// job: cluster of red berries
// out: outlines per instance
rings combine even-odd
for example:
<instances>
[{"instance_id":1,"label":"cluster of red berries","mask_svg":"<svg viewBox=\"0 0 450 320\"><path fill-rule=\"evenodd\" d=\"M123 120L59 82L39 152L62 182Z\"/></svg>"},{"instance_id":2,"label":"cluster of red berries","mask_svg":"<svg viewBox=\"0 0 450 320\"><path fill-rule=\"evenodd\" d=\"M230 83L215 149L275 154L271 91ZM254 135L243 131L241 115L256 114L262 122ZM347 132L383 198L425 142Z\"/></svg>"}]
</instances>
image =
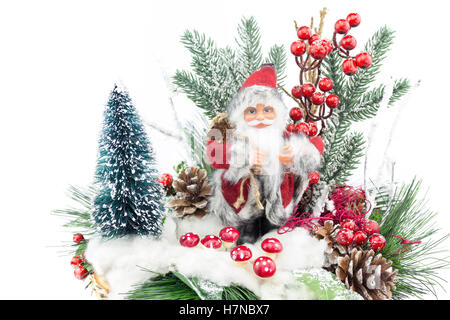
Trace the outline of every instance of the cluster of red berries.
<instances>
[{"instance_id":1,"label":"cluster of red berries","mask_svg":"<svg viewBox=\"0 0 450 320\"><path fill-rule=\"evenodd\" d=\"M82 280L86 278L88 276L89 272L85 266L86 258L85 260L84 252L82 255L73 257L70 262L71 265L74 269L74 274L77 279ZM73 241L78 244L79 244L85 241L84 237L81 233L77 233L73 235Z\"/></svg>"},{"instance_id":2,"label":"cluster of red berries","mask_svg":"<svg viewBox=\"0 0 450 320\"><path fill-rule=\"evenodd\" d=\"M303 97L308 100L314 105L320 106L325 102L329 108L335 108L339 106L340 100L338 96L334 94L330 94L325 97L325 93L330 91L333 87L333 83L331 79L327 78L322 78L318 83L318 88L323 92L316 91L316 87L313 83L308 83L301 85L297 85L292 88L291 92L294 97L298 99Z\"/></svg>"},{"instance_id":3,"label":"cluster of red berries","mask_svg":"<svg viewBox=\"0 0 450 320\"><path fill-rule=\"evenodd\" d=\"M307 26L303 26L297 29L297 35L300 40L294 41L291 45L291 52L296 56L301 56L308 51L309 56L317 60L321 60L324 58L334 50L332 42L329 40L319 38L321 37L317 34L312 34L312 30ZM305 41L307 41L309 45L308 49Z\"/></svg>"},{"instance_id":4,"label":"cluster of red berries","mask_svg":"<svg viewBox=\"0 0 450 320\"><path fill-rule=\"evenodd\" d=\"M336 235L336 240L339 244L347 246L354 245L363 245L368 241L369 246L375 251L383 250L386 244L386 239L379 233L380 227L376 221L372 220L367 220L363 223L361 228L358 227L354 220L348 219L343 221L340 225L340 229Z\"/></svg>"},{"instance_id":5,"label":"cluster of red berries","mask_svg":"<svg viewBox=\"0 0 450 320\"><path fill-rule=\"evenodd\" d=\"M338 50L341 56L347 58L342 65L343 72L347 75L352 75L356 73L358 68L365 68L369 67L372 63L372 59L371 55L365 52L360 53L354 57L349 57L349 52L355 48L357 44L355 37L347 34L351 28L359 26L361 19L360 15L357 13L350 13L346 19L339 19L335 24L335 32L333 37L333 41L337 46L336 34L344 35L338 45Z\"/></svg>"}]
</instances>

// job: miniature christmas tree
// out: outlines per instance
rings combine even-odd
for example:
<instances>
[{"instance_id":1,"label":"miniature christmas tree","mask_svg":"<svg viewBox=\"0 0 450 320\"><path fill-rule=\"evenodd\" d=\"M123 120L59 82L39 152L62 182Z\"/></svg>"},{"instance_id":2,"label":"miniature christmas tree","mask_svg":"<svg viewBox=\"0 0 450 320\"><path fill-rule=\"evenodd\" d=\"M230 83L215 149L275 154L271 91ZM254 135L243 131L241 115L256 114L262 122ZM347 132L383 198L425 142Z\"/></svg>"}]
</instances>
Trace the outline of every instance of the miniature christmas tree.
<instances>
[{"instance_id":1,"label":"miniature christmas tree","mask_svg":"<svg viewBox=\"0 0 450 320\"><path fill-rule=\"evenodd\" d=\"M161 231L163 209L161 204L162 192L161 187L157 180L158 175L154 167L154 156L142 123L135 109L127 92L116 85L110 95L104 115L103 131L100 138L99 147L99 155L96 172L96 182L99 186L99 191L94 200L94 209L92 215L97 230L103 237L112 238L132 234L158 236Z\"/></svg>"}]
</instances>

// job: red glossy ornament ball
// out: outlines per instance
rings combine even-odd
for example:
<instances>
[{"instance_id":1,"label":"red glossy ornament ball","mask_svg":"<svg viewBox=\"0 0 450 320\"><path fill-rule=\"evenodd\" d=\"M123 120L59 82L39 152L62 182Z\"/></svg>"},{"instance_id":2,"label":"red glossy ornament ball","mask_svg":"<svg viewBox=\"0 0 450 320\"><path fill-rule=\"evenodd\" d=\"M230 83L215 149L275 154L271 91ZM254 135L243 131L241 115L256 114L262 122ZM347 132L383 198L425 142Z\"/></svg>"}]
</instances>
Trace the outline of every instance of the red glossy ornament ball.
<instances>
[{"instance_id":1,"label":"red glossy ornament ball","mask_svg":"<svg viewBox=\"0 0 450 320\"><path fill-rule=\"evenodd\" d=\"M81 233L77 233L73 235L73 241L78 244L79 244L84 241L84 237Z\"/></svg>"},{"instance_id":2,"label":"red glossy ornament ball","mask_svg":"<svg viewBox=\"0 0 450 320\"><path fill-rule=\"evenodd\" d=\"M331 108L335 108L339 106L340 100L338 96L337 95L331 94L326 98L326 102L327 106Z\"/></svg>"},{"instance_id":3,"label":"red glossy ornament ball","mask_svg":"<svg viewBox=\"0 0 450 320\"><path fill-rule=\"evenodd\" d=\"M375 251L378 251L383 250L386 245L386 239L381 234L375 233L369 239L369 244L371 248Z\"/></svg>"},{"instance_id":4,"label":"red glossy ornament ball","mask_svg":"<svg viewBox=\"0 0 450 320\"><path fill-rule=\"evenodd\" d=\"M299 122L301 123L297 123L295 127L295 133L299 133L301 132L305 134L305 135L309 135L309 126L308 124L304 122Z\"/></svg>"},{"instance_id":5,"label":"red glossy ornament ball","mask_svg":"<svg viewBox=\"0 0 450 320\"><path fill-rule=\"evenodd\" d=\"M308 135L310 136L314 136L318 133L318 129L315 123L310 123L309 126L309 130Z\"/></svg>"},{"instance_id":6,"label":"red glossy ornament ball","mask_svg":"<svg viewBox=\"0 0 450 320\"><path fill-rule=\"evenodd\" d=\"M320 178L320 176L318 172L316 171L309 173L309 183L310 185L314 185L317 184Z\"/></svg>"},{"instance_id":7,"label":"red glossy ornament ball","mask_svg":"<svg viewBox=\"0 0 450 320\"><path fill-rule=\"evenodd\" d=\"M342 67L343 71L345 74L350 76L355 74L357 71L357 64L355 60L350 58L343 61Z\"/></svg>"},{"instance_id":8,"label":"red glossy ornament ball","mask_svg":"<svg viewBox=\"0 0 450 320\"><path fill-rule=\"evenodd\" d=\"M361 18L359 14L357 13L350 13L347 17L347 21L348 21L351 27L357 27L361 22Z\"/></svg>"},{"instance_id":9,"label":"red glossy ornament ball","mask_svg":"<svg viewBox=\"0 0 450 320\"><path fill-rule=\"evenodd\" d=\"M191 232L190 232L181 236L179 240L180 244L185 247L194 247L199 243L200 239L198 235Z\"/></svg>"},{"instance_id":10,"label":"red glossy ornament ball","mask_svg":"<svg viewBox=\"0 0 450 320\"><path fill-rule=\"evenodd\" d=\"M349 22L345 19L339 19L335 24L335 32L340 34L344 34L348 32L350 28L350 26Z\"/></svg>"},{"instance_id":11,"label":"red glossy ornament ball","mask_svg":"<svg viewBox=\"0 0 450 320\"><path fill-rule=\"evenodd\" d=\"M74 271L74 274L77 279L81 280L85 279L88 275L89 273L87 269L83 266L80 265L76 267Z\"/></svg>"},{"instance_id":12,"label":"red glossy ornament ball","mask_svg":"<svg viewBox=\"0 0 450 320\"><path fill-rule=\"evenodd\" d=\"M356 231L354 235L353 242L358 245L364 244L367 240L367 234L365 232L361 231Z\"/></svg>"},{"instance_id":13,"label":"red glossy ornament ball","mask_svg":"<svg viewBox=\"0 0 450 320\"><path fill-rule=\"evenodd\" d=\"M316 40L318 41L314 41L311 46L310 44L309 52L312 57L317 60L321 60L322 59L327 55L328 51L328 47L322 44L322 41Z\"/></svg>"},{"instance_id":14,"label":"red glossy ornament ball","mask_svg":"<svg viewBox=\"0 0 450 320\"><path fill-rule=\"evenodd\" d=\"M303 118L303 114L300 108L296 107L295 107L291 109L289 113L290 118L295 122L301 120Z\"/></svg>"},{"instance_id":15,"label":"red glossy ornament ball","mask_svg":"<svg viewBox=\"0 0 450 320\"><path fill-rule=\"evenodd\" d=\"M70 265L71 263L72 267L76 267L76 266L84 264L83 263L83 259L79 256L74 256L71 260Z\"/></svg>"},{"instance_id":16,"label":"red glossy ornament ball","mask_svg":"<svg viewBox=\"0 0 450 320\"><path fill-rule=\"evenodd\" d=\"M348 246L348 245L352 244L354 235L352 230L346 229L340 229L336 235L336 240L339 244Z\"/></svg>"},{"instance_id":17,"label":"red glossy ornament ball","mask_svg":"<svg viewBox=\"0 0 450 320\"><path fill-rule=\"evenodd\" d=\"M255 260L253 265L253 269L256 275L262 278L266 278L271 277L275 274L276 270L276 265L274 261L270 258L265 256L260 256L262 257L259 257Z\"/></svg>"},{"instance_id":18,"label":"red glossy ornament ball","mask_svg":"<svg viewBox=\"0 0 450 320\"><path fill-rule=\"evenodd\" d=\"M311 97L314 92L315 92L315 88L313 84L307 83L308 84L303 84L301 87L301 91L303 96L307 97Z\"/></svg>"},{"instance_id":19,"label":"red glossy ornament ball","mask_svg":"<svg viewBox=\"0 0 450 320\"><path fill-rule=\"evenodd\" d=\"M359 54L355 58L357 66L361 68L365 68L369 67L372 63L372 58L370 54L364 52Z\"/></svg>"},{"instance_id":20,"label":"red glossy ornament ball","mask_svg":"<svg viewBox=\"0 0 450 320\"><path fill-rule=\"evenodd\" d=\"M291 91L292 95L297 98L301 98L302 96L301 90L301 86L297 85L298 86L294 86Z\"/></svg>"},{"instance_id":21,"label":"red glossy ornament ball","mask_svg":"<svg viewBox=\"0 0 450 320\"><path fill-rule=\"evenodd\" d=\"M363 230L366 234L371 235L377 233L379 233L380 228L379 223L373 220L367 220L363 225Z\"/></svg>"},{"instance_id":22,"label":"red glossy ornament ball","mask_svg":"<svg viewBox=\"0 0 450 320\"><path fill-rule=\"evenodd\" d=\"M290 49L291 49L291 53L296 56L300 56L304 54L306 51L306 44L302 41L301 40L297 40L292 43Z\"/></svg>"},{"instance_id":23,"label":"red glossy ornament ball","mask_svg":"<svg viewBox=\"0 0 450 320\"><path fill-rule=\"evenodd\" d=\"M356 38L351 35L347 35L343 37L340 43L341 47L347 50L352 50L356 47L357 43Z\"/></svg>"},{"instance_id":24,"label":"red glossy ornament ball","mask_svg":"<svg viewBox=\"0 0 450 320\"><path fill-rule=\"evenodd\" d=\"M313 104L317 105L321 105L325 100L325 96L320 92L314 92L311 98L313 103Z\"/></svg>"},{"instance_id":25,"label":"red glossy ornament ball","mask_svg":"<svg viewBox=\"0 0 450 320\"><path fill-rule=\"evenodd\" d=\"M313 34L308 41L311 46L315 41L320 40L320 36L317 34Z\"/></svg>"},{"instance_id":26,"label":"red glossy ornament ball","mask_svg":"<svg viewBox=\"0 0 450 320\"><path fill-rule=\"evenodd\" d=\"M296 125L292 123L289 123L286 127L286 131L291 133L295 132L296 128Z\"/></svg>"},{"instance_id":27,"label":"red glossy ornament ball","mask_svg":"<svg viewBox=\"0 0 450 320\"><path fill-rule=\"evenodd\" d=\"M304 40L309 40L311 38L312 32L310 28L311 27L306 26L302 26L297 30L297 34L299 38L299 39Z\"/></svg>"},{"instance_id":28,"label":"red glossy ornament ball","mask_svg":"<svg viewBox=\"0 0 450 320\"><path fill-rule=\"evenodd\" d=\"M350 219L347 219L345 220L340 224L342 229L343 228L348 229L354 231L356 227L356 222L355 224L354 220Z\"/></svg>"},{"instance_id":29,"label":"red glossy ornament ball","mask_svg":"<svg viewBox=\"0 0 450 320\"><path fill-rule=\"evenodd\" d=\"M327 78L324 78L320 80L318 85L320 90L324 91L322 92L327 92L331 90L333 87L333 83L331 79Z\"/></svg>"},{"instance_id":30,"label":"red glossy ornament ball","mask_svg":"<svg viewBox=\"0 0 450 320\"><path fill-rule=\"evenodd\" d=\"M170 187L172 185L173 181L173 177L169 174L167 173L165 173L161 175L158 181L166 188Z\"/></svg>"}]
</instances>

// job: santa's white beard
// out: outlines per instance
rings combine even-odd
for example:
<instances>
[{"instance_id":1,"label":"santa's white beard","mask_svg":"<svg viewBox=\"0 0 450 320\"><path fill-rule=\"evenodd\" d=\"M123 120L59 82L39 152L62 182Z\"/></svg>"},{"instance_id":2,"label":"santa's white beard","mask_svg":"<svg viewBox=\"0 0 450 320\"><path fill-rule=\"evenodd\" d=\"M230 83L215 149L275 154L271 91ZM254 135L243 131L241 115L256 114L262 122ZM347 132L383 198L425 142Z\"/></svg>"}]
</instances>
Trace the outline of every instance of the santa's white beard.
<instances>
[{"instance_id":1,"label":"santa's white beard","mask_svg":"<svg viewBox=\"0 0 450 320\"><path fill-rule=\"evenodd\" d=\"M262 175L280 175L281 171L281 165L278 157L284 145L284 140L282 136L282 131L284 127L279 125L277 121L272 125L262 128L258 128L250 126L246 123L236 128L236 133L241 137L248 137L248 154L250 163L254 163L255 161L256 152L258 151L263 154L262 163Z\"/></svg>"}]
</instances>

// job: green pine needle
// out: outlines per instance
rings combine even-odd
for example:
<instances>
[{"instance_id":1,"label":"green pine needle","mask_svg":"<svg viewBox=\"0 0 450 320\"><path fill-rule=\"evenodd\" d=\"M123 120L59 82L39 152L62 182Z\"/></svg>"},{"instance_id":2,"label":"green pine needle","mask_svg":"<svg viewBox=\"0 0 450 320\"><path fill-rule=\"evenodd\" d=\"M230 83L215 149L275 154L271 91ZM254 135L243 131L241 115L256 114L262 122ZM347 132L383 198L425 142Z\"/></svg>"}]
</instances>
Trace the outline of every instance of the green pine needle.
<instances>
[{"instance_id":1,"label":"green pine needle","mask_svg":"<svg viewBox=\"0 0 450 320\"><path fill-rule=\"evenodd\" d=\"M387 241L386 246L382 252L383 256L393 262L392 267L398 270L398 278L397 287L392 296L396 299L412 297L420 298L422 295L430 293L436 295L435 288L439 287L443 288L443 281L438 274L439 269L450 267L450 262L447 257L440 257L444 252L449 253L444 248L450 234L438 237L439 229L433 224L436 214L427 210L425 200L417 198L421 187L421 181L414 179L411 183L403 185L395 189L391 195L387 188L379 189L376 199L376 205L370 218L381 222L380 233L384 235ZM391 235L399 236L410 241L422 241L418 244L402 245L400 239Z\"/></svg>"}]
</instances>

